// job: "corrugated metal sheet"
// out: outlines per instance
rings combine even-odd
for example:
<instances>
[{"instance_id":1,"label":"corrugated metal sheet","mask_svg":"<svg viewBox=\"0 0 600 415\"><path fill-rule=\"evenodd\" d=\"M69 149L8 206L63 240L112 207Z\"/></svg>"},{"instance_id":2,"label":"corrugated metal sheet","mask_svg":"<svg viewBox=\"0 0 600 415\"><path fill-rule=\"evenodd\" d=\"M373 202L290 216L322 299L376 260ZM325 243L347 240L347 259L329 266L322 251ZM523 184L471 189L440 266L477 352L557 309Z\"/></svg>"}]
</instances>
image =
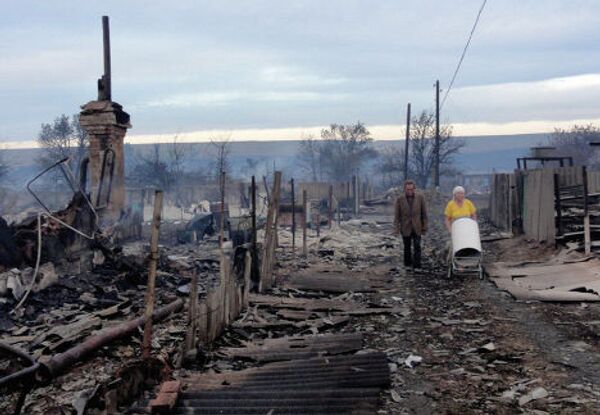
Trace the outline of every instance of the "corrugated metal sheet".
<instances>
[{"instance_id":1,"label":"corrugated metal sheet","mask_svg":"<svg viewBox=\"0 0 600 415\"><path fill-rule=\"evenodd\" d=\"M174 413L181 414L367 414L376 414L381 390L389 386L390 381L389 368L385 354L377 352L346 356L319 358L273 363L257 368L218 374L195 374L184 380L184 389Z\"/></svg>"}]
</instances>

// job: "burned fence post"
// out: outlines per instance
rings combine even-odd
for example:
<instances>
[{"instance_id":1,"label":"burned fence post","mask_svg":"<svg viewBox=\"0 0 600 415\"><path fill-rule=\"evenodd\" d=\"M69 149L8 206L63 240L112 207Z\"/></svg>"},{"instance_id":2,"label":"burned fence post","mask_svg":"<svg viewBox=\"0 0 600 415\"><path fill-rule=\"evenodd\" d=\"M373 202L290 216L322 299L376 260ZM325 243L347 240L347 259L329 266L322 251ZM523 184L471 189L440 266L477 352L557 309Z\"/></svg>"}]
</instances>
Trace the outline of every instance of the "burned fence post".
<instances>
[{"instance_id":1,"label":"burned fence post","mask_svg":"<svg viewBox=\"0 0 600 415\"><path fill-rule=\"evenodd\" d=\"M337 201L337 205L336 203L337 209L337 216L338 228L341 224L341 208L340 201Z\"/></svg>"},{"instance_id":2,"label":"burned fence post","mask_svg":"<svg viewBox=\"0 0 600 415\"><path fill-rule=\"evenodd\" d=\"M582 168L583 193L584 211L584 240L585 254L590 256L591 250L591 233L590 226L589 203L588 180L587 169L585 165Z\"/></svg>"},{"instance_id":3,"label":"burned fence post","mask_svg":"<svg viewBox=\"0 0 600 415\"><path fill-rule=\"evenodd\" d=\"M273 264L276 245L277 219L277 212L279 207L281 180L281 171L275 171L274 180L272 191L272 196L269 201L269 205L265 230L265 237L261 267L259 286L259 291L262 292L271 287L272 283L272 278Z\"/></svg>"},{"instance_id":4,"label":"burned fence post","mask_svg":"<svg viewBox=\"0 0 600 415\"><path fill-rule=\"evenodd\" d=\"M184 359L191 351L195 351L197 342L198 315L197 311L198 305L198 279L196 266L194 265L191 278L190 287L188 309L188 327L186 335Z\"/></svg>"},{"instance_id":5,"label":"burned fence post","mask_svg":"<svg viewBox=\"0 0 600 415\"><path fill-rule=\"evenodd\" d=\"M295 202L295 183L293 177L291 180L291 193L292 215L292 223L291 227L292 227L291 231L292 235L292 252L295 253L295 240L296 224L296 220L295 213L296 215Z\"/></svg>"},{"instance_id":6,"label":"burned fence post","mask_svg":"<svg viewBox=\"0 0 600 415\"><path fill-rule=\"evenodd\" d=\"M353 174L352 179L352 202L353 204L352 211L355 216L358 212L358 196L359 198L358 191L358 176Z\"/></svg>"},{"instance_id":7,"label":"burned fence post","mask_svg":"<svg viewBox=\"0 0 600 415\"><path fill-rule=\"evenodd\" d=\"M252 270L255 266L253 257L250 252L246 252L245 256L244 279L244 290L242 296L242 302L241 306L242 310L247 309L249 302L249 297L251 282L251 278Z\"/></svg>"},{"instance_id":8,"label":"burned fence post","mask_svg":"<svg viewBox=\"0 0 600 415\"><path fill-rule=\"evenodd\" d=\"M328 221L329 229L332 229L333 215L333 185L329 185L329 190L328 211Z\"/></svg>"},{"instance_id":9,"label":"burned fence post","mask_svg":"<svg viewBox=\"0 0 600 415\"><path fill-rule=\"evenodd\" d=\"M152 227L151 232L150 255L150 260L148 277L145 304L145 320L142 355L145 359L150 358L152 345L152 316L154 308L155 296L155 287L158 258L158 244L163 198L163 192L158 189L155 193Z\"/></svg>"},{"instance_id":10,"label":"burned fence post","mask_svg":"<svg viewBox=\"0 0 600 415\"><path fill-rule=\"evenodd\" d=\"M308 209L307 192L304 188L302 194L303 216L302 224L303 228L303 242L302 253L305 258L308 256L307 241L307 235L308 213Z\"/></svg>"},{"instance_id":11,"label":"burned fence post","mask_svg":"<svg viewBox=\"0 0 600 415\"><path fill-rule=\"evenodd\" d=\"M347 182L345 182L346 188L346 199L349 200L351 196L350 188L351 184L351 182L349 181Z\"/></svg>"},{"instance_id":12,"label":"burned fence post","mask_svg":"<svg viewBox=\"0 0 600 415\"><path fill-rule=\"evenodd\" d=\"M554 172L554 190L555 202L556 218L556 222L557 236L562 236L563 234L562 207L560 189L559 174Z\"/></svg>"},{"instance_id":13,"label":"burned fence post","mask_svg":"<svg viewBox=\"0 0 600 415\"><path fill-rule=\"evenodd\" d=\"M259 280L258 255L257 232L256 209L256 181L255 176L252 176L251 200L252 206L251 214L252 222L252 250L251 281L257 285Z\"/></svg>"},{"instance_id":14,"label":"burned fence post","mask_svg":"<svg viewBox=\"0 0 600 415\"><path fill-rule=\"evenodd\" d=\"M223 250L224 236L225 218L224 220L225 211L224 206L225 202L225 183L226 175L225 171L221 171L220 174L220 226L219 247Z\"/></svg>"},{"instance_id":15,"label":"burned fence post","mask_svg":"<svg viewBox=\"0 0 600 415\"><path fill-rule=\"evenodd\" d=\"M316 227L317 237L320 237L320 224L321 220L320 215L320 211L317 211L316 214Z\"/></svg>"}]
</instances>

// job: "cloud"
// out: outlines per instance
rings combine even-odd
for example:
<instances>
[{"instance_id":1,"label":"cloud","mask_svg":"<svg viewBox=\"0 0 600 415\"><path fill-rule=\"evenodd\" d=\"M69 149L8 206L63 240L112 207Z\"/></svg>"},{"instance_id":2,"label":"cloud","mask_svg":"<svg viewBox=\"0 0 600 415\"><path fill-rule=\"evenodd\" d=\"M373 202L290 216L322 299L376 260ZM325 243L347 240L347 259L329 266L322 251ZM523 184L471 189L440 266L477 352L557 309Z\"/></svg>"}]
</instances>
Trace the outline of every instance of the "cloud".
<instances>
[{"instance_id":1,"label":"cloud","mask_svg":"<svg viewBox=\"0 0 600 415\"><path fill-rule=\"evenodd\" d=\"M596 118L600 111L600 73L593 73L566 77L560 77L528 82L513 82L458 88L451 91L451 100L447 102L446 111L454 116L450 118L454 121L473 122L508 122L546 120L568 120L584 118Z\"/></svg>"},{"instance_id":2,"label":"cloud","mask_svg":"<svg viewBox=\"0 0 600 415\"><path fill-rule=\"evenodd\" d=\"M298 68L287 66L267 66L261 70L261 80L268 84L283 87L303 87L326 86L339 85L345 83L346 79L342 77L327 77L305 71Z\"/></svg>"},{"instance_id":3,"label":"cloud","mask_svg":"<svg viewBox=\"0 0 600 415\"><path fill-rule=\"evenodd\" d=\"M262 91L258 92L242 91L223 91L221 92L202 92L191 94L181 94L172 96L168 96L160 99L147 102L136 106L136 108L153 107L187 108L200 107L204 107L225 106L234 104L258 102L268 103L271 102L283 102L292 103L296 102L329 101L339 101L345 97L341 94L327 94L311 91Z\"/></svg>"},{"instance_id":4,"label":"cloud","mask_svg":"<svg viewBox=\"0 0 600 415\"><path fill-rule=\"evenodd\" d=\"M407 101L412 103L414 111L433 108L433 81L440 79L442 88L446 88L481 1L473 0L400 2L396 1L299 0L291 3L275 0L200 2L192 0L142 2L109 0L82 3L71 0L50 3L24 0L5 6L0 17L0 92L0 111L4 116L0 128L0 141L28 140L36 135L40 125L63 113L70 114L96 95L96 80L102 72L100 15L111 15L113 95L132 115L135 133L159 133L174 130L185 131L323 125L332 122L352 123L359 119L371 125L394 125L401 122ZM493 126L532 122L595 119L600 111L600 90L598 86L600 2L585 0L551 0L539 1L505 0L488 2L452 92L444 108L443 117L452 123Z\"/></svg>"}]
</instances>

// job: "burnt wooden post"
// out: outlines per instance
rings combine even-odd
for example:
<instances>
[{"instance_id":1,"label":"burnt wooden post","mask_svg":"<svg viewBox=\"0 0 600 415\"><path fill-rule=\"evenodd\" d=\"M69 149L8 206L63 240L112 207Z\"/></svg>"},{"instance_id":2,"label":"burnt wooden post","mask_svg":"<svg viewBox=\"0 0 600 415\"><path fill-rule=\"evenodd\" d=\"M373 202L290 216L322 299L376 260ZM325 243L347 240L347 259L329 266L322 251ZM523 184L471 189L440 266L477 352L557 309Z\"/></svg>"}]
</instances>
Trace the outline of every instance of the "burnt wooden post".
<instances>
[{"instance_id":1,"label":"burnt wooden post","mask_svg":"<svg viewBox=\"0 0 600 415\"><path fill-rule=\"evenodd\" d=\"M585 165L582 168L583 191L584 211L584 240L585 254L588 255L591 253L591 232L590 227L589 204L588 182L587 169Z\"/></svg>"},{"instance_id":2,"label":"burnt wooden post","mask_svg":"<svg viewBox=\"0 0 600 415\"><path fill-rule=\"evenodd\" d=\"M554 172L554 193L555 199L556 221L557 236L563 236L562 212L562 207L560 191L559 174Z\"/></svg>"},{"instance_id":3,"label":"burnt wooden post","mask_svg":"<svg viewBox=\"0 0 600 415\"><path fill-rule=\"evenodd\" d=\"M333 215L333 185L329 185L329 190L328 211L328 221L329 229L332 229Z\"/></svg>"},{"instance_id":4,"label":"burnt wooden post","mask_svg":"<svg viewBox=\"0 0 600 415\"><path fill-rule=\"evenodd\" d=\"M221 250L223 248L224 238L224 229L225 225L224 216L225 210L224 206L225 200L225 171L221 171L220 176L220 235L219 240Z\"/></svg>"},{"instance_id":5,"label":"burnt wooden post","mask_svg":"<svg viewBox=\"0 0 600 415\"><path fill-rule=\"evenodd\" d=\"M251 279L254 283L258 283L259 278L258 257L257 234L256 207L256 183L255 176L252 176L251 193L251 209L252 231L252 252L251 275Z\"/></svg>"},{"instance_id":6,"label":"burnt wooden post","mask_svg":"<svg viewBox=\"0 0 600 415\"><path fill-rule=\"evenodd\" d=\"M337 201L337 216L338 226L342 225L341 224L341 212L340 201Z\"/></svg>"},{"instance_id":7,"label":"burnt wooden post","mask_svg":"<svg viewBox=\"0 0 600 415\"><path fill-rule=\"evenodd\" d=\"M276 218L279 207L281 180L281 171L275 171L272 193L272 197L269 202L269 208L267 214L267 221L265 229L265 237L261 267L259 286L259 291L262 292L271 287L272 281L272 270L276 245L276 235L277 229Z\"/></svg>"},{"instance_id":8,"label":"burnt wooden post","mask_svg":"<svg viewBox=\"0 0 600 415\"><path fill-rule=\"evenodd\" d=\"M270 203L270 194L268 185L267 178L266 176L263 176L263 182L265 189L266 194L266 198L267 204Z\"/></svg>"},{"instance_id":9,"label":"burnt wooden post","mask_svg":"<svg viewBox=\"0 0 600 415\"><path fill-rule=\"evenodd\" d=\"M188 327L186 335L184 359L188 354L188 353L196 348L197 336L196 337L198 324L197 320L198 294L198 285L197 283L198 279L196 266L194 265L191 278L190 287L188 307Z\"/></svg>"},{"instance_id":10,"label":"burnt wooden post","mask_svg":"<svg viewBox=\"0 0 600 415\"><path fill-rule=\"evenodd\" d=\"M320 224L321 220L320 215L320 211L317 211L316 216L316 227L317 237L320 237Z\"/></svg>"},{"instance_id":11,"label":"burnt wooden post","mask_svg":"<svg viewBox=\"0 0 600 415\"><path fill-rule=\"evenodd\" d=\"M303 219L302 223L303 227L303 247L302 251L304 257L307 257L308 253L307 244L307 232L308 214L308 210L307 193L306 189L303 189L302 195L303 213Z\"/></svg>"},{"instance_id":12,"label":"burnt wooden post","mask_svg":"<svg viewBox=\"0 0 600 415\"><path fill-rule=\"evenodd\" d=\"M146 359L150 358L152 346L152 315L154 310L155 294L155 287L158 256L158 244L163 198L163 192L160 190L156 190L155 195L150 246L150 259L146 293L145 300L145 323L143 337L143 344L142 357Z\"/></svg>"},{"instance_id":13,"label":"burnt wooden post","mask_svg":"<svg viewBox=\"0 0 600 415\"><path fill-rule=\"evenodd\" d=\"M295 195L295 183L293 177L291 180L291 193L292 215L292 223L291 227L292 235L292 252L295 252L295 243L296 221L296 216Z\"/></svg>"},{"instance_id":14,"label":"burnt wooden post","mask_svg":"<svg viewBox=\"0 0 600 415\"><path fill-rule=\"evenodd\" d=\"M357 209L359 196L358 193L358 178L355 174L352 178L352 190L353 196L352 200L353 204L353 213L355 216L358 212L358 207Z\"/></svg>"}]
</instances>

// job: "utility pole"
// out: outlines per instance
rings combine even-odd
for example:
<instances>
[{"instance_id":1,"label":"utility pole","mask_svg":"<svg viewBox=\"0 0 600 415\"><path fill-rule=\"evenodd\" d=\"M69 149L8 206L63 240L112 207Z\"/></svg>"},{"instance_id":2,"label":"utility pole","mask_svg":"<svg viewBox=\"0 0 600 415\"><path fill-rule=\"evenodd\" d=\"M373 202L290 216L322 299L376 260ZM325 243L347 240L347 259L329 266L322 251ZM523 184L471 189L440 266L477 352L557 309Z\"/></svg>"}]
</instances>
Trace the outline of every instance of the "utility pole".
<instances>
[{"instance_id":1,"label":"utility pole","mask_svg":"<svg viewBox=\"0 0 600 415\"><path fill-rule=\"evenodd\" d=\"M439 80L436 80L436 126L435 147L434 151L435 159L434 158L435 166L435 172L434 183L436 188L439 188L440 184L440 135L439 122L440 116L439 93Z\"/></svg>"},{"instance_id":2,"label":"utility pole","mask_svg":"<svg viewBox=\"0 0 600 415\"><path fill-rule=\"evenodd\" d=\"M405 145L404 169L404 180L406 181L408 178L408 170L409 152L410 130L411 105L411 103L408 103L407 108L406 128Z\"/></svg>"}]
</instances>

